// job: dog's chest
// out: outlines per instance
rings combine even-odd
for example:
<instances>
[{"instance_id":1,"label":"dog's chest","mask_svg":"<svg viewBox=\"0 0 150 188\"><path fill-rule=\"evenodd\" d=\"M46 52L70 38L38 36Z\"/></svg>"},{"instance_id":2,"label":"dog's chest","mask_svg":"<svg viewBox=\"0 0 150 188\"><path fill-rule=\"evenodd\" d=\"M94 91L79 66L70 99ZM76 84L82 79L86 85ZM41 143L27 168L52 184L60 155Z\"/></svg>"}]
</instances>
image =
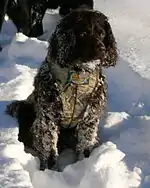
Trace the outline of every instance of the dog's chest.
<instances>
[{"instance_id":1,"label":"dog's chest","mask_svg":"<svg viewBox=\"0 0 150 188\"><path fill-rule=\"evenodd\" d=\"M58 65L54 65L52 67L51 65L51 70L53 77L57 80L59 80L59 85L61 89L60 96L62 102L61 125L64 127L74 127L79 119L83 117L84 113L89 102L90 97L92 92L94 92L95 87L97 83L98 77L98 71L94 71L93 73L82 72L78 74L74 72L70 72L65 68L61 69Z\"/></svg>"},{"instance_id":2,"label":"dog's chest","mask_svg":"<svg viewBox=\"0 0 150 188\"><path fill-rule=\"evenodd\" d=\"M95 91L94 90L96 83L96 74L91 74L88 81L88 84L79 85L77 84L72 83L65 86L63 91L62 91L60 96L62 101L63 107L61 116L62 124L63 127L74 127L79 119L83 117L84 113L89 102L90 96L91 98L91 93Z\"/></svg>"},{"instance_id":3,"label":"dog's chest","mask_svg":"<svg viewBox=\"0 0 150 188\"><path fill-rule=\"evenodd\" d=\"M78 86L71 84L71 85L67 87L67 89L63 92L62 92L60 96L62 101L63 107L61 116L62 118L62 125L68 127L70 124L71 128L73 126L75 126L76 122L83 116L84 112L85 111L88 104L89 98L90 98L90 94L92 93L94 88L93 85L83 85Z\"/></svg>"}]
</instances>

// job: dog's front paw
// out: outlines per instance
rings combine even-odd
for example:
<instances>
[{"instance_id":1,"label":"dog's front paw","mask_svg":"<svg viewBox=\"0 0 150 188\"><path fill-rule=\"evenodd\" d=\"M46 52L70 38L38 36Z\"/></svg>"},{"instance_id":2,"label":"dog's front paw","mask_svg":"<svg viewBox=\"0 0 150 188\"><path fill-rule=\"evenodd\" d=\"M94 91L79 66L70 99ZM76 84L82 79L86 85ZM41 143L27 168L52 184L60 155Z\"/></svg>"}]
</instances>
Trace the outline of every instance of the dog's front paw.
<instances>
[{"instance_id":1,"label":"dog's front paw","mask_svg":"<svg viewBox=\"0 0 150 188\"><path fill-rule=\"evenodd\" d=\"M6 106L6 111L5 109L6 114L7 114L13 117L17 117L18 113L18 112L20 101L15 101L10 104Z\"/></svg>"},{"instance_id":2,"label":"dog's front paw","mask_svg":"<svg viewBox=\"0 0 150 188\"><path fill-rule=\"evenodd\" d=\"M55 170L53 171L58 171L58 166L57 159L58 161L58 156L54 155L51 154L48 159L45 160L41 159L40 162L40 170L42 170L42 171L46 169Z\"/></svg>"},{"instance_id":3,"label":"dog's front paw","mask_svg":"<svg viewBox=\"0 0 150 188\"><path fill-rule=\"evenodd\" d=\"M82 145L78 144L76 150L77 161L83 160L85 158L89 157L94 147L95 146L91 145L85 147Z\"/></svg>"},{"instance_id":4,"label":"dog's front paw","mask_svg":"<svg viewBox=\"0 0 150 188\"><path fill-rule=\"evenodd\" d=\"M56 153L58 152L52 151L51 152L50 156L49 154L48 163L48 169L54 170L57 171L58 169L58 155Z\"/></svg>"},{"instance_id":5,"label":"dog's front paw","mask_svg":"<svg viewBox=\"0 0 150 188\"><path fill-rule=\"evenodd\" d=\"M40 160L40 170L43 171L46 169L48 169L48 164L47 160Z\"/></svg>"},{"instance_id":6,"label":"dog's front paw","mask_svg":"<svg viewBox=\"0 0 150 188\"><path fill-rule=\"evenodd\" d=\"M79 143L76 148L76 160L79 161L83 160L85 156L84 155L84 150L83 145L82 147Z\"/></svg>"}]
</instances>

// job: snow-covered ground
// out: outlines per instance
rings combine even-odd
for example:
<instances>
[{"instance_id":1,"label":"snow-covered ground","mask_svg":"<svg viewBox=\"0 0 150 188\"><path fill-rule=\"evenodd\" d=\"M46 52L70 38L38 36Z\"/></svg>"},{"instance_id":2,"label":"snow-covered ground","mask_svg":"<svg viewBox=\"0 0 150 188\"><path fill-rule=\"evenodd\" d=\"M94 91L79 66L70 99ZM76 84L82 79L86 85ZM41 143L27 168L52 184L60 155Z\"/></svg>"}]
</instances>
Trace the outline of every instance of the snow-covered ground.
<instances>
[{"instance_id":1,"label":"snow-covered ground","mask_svg":"<svg viewBox=\"0 0 150 188\"><path fill-rule=\"evenodd\" d=\"M3 50L0 54L0 188L48 188L52 187L59 188L92 188L90 187L99 188L150 188L150 102L149 98L150 90L150 55L149 51L150 41L150 13L149 8L150 4L149 0L138 1L136 0L96 0L95 4L95 8L108 15L118 44L119 56L118 62L116 68L109 68L106 72L108 78L109 90L108 113L105 121L101 126L100 136L103 143L99 148L95 149L89 158L75 164L67 166L63 172L54 172L49 170L39 171L39 160L31 155L24 152L24 145L17 140L18 129L16 120L6 115L4 111L6 106L11 100L18 99L23 99L27 97L33 89L32 82L37 70L46 54L48 44L46 41L52 32L59 17L57 13L48 11L44 19L45 34L39 39L31 39L21 34L15 34L16 30L12 22L8 20L4 23L2 33L0 36L0 43L4 46ZM71 151L67 151L62 158L66 163L66 157L69 161L73 155Z\"/></svg>"}]
</instances>

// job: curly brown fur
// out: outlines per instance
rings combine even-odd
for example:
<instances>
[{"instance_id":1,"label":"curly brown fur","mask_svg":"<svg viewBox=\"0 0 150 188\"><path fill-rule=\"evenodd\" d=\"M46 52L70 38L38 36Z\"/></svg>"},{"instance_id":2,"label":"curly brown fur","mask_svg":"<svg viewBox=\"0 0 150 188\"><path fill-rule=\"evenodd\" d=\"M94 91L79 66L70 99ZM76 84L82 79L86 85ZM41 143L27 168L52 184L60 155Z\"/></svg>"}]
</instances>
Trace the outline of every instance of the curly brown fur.
<instances>
[{"instance_id":1,"label":"curly brown fur","mask_svg":"<svg viewBox=\"0 0 150 188\"><path fill-rule=\"evenodd\" d=\"M75 150L77 157L77 161L89 155L91 151L99 142L97 136L99 121L103 114L107 103L107 85L105 77L102 70L102 66L115 66L117 58L116 43L106 16L99 12L83 10L79 10L71 13L61 20L56 29L49 42L49 47L46 59L42 64L35 78L34 83L35 88L31 95L27 98L26 102L34 105L35 113L35 119L29 131L32 138L32 147L41 161L41 169L49 168L51 169L57 167L57 158L62 149L66 147L70 147ZM70 113L71 107L65 108L72 103L67 100L64 101L63 94L65 86L63 78L67 74L66 70L73 70L79 72L88 71L91 77L88 85L78 85L71 83L68 84L68 88L75 91L77 99L72 96L69 100L73 99L76 101L75 106L75 114L79 114L76 119L73 115L69 124L63 119L66 114L65 110L67 109L67 113ZM19 107L15 107L16 102L11 104L7 107L9 115L13 114L17 117ZM55 67L64 72L62 75L57 73ZM70 138L65 138L69 134ZM65 142L68 139L69 143Z\"/></svg>"},{"instance_id":2,"label":"curly brown fur","mask_svg":"<svg viewBox=\"0 0 150 188\"><path fill-rule=\"evenodd\" d=\"M79 60L82 61L90 61L98 59L101 61L101 66L107 67L116 65L117 57L117 51L115 39L110 25L106 16L100 12L92 11L84 11L78 10L80 11L74 11L65 17L62 23L58 24L54 33L51 39L51 43L49 51L50 52L49 56L57 59L57 62L62 66L68 66L71 62ZM64 32L65 29L65 34Z\"/></svg>"}]
</instances>

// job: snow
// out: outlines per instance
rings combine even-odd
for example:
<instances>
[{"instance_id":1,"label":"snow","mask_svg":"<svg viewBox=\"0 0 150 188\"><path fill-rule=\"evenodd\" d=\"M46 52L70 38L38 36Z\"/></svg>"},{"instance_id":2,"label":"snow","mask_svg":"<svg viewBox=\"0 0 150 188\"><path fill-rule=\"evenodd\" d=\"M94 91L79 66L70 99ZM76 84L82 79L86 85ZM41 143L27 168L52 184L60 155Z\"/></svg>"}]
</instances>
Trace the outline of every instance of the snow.
<instances>
[{"instance_id":1,"label":"snow","mask_svg":"<svg viewBox=\"0 0 150 188\"><path fill-rule=\"evenodd\" d=\"M96 0L97 4L96 2L95 8L102 11L104 13L110 18L111 24L112 25L114 29L113 29L118 40L118 43L120 54L123 58L123 59L128 61L130 65L133 69L134 70L142 76L150 79L150 73L149 75L150 69L150 56L149 52L150 34L149 36L150 30L150 21L149 0L138 1L134 0L122 0L124 1L117 0L113 1L109 0Z\"/></svg>"},{"instance_id":2,"label":"snow","mask_svg":"<svg viewBox=\"0 0 150 188\"><path fill-rule=\"evenodd\" d=\"M32 92L33 88L32 83L37 70L46 54L48 43L46 42L54 29L57 22L60 18L56 11L48 11L44 18L44 26L45 34L38 39L29 38L20 33L16 34L16 29L10 20L6 19L0 38L0 42L3 46L3 50L0 54L0 188L47 188L51 187L78 188L114 188L118 187L123 188L150 188L150 120L150 102L149 98L150 88L150 57L149 53L150 37L150 25L149 0L138 1L136 0L126 0L122 1L118 0L96 0L95 8L103 12L108 16L117 40L119 54L119 58L116 67L107 69L106 72L108 79L109 90L108 111L105 121L101 122L101 127L100 136L102 145L95 149L89 158L74 164L71 164L74 159L74 154L70 149L61 154L59 161L63 172L56 172L49 170L39 171L39 160L28 153L24 153L24 145L17 140L18 129L16 120L6 115L5 110L6 105L11 101L17 99L24 99ZM72 165L66 166L68 163Z\"/></svg>"}]
</instances>

